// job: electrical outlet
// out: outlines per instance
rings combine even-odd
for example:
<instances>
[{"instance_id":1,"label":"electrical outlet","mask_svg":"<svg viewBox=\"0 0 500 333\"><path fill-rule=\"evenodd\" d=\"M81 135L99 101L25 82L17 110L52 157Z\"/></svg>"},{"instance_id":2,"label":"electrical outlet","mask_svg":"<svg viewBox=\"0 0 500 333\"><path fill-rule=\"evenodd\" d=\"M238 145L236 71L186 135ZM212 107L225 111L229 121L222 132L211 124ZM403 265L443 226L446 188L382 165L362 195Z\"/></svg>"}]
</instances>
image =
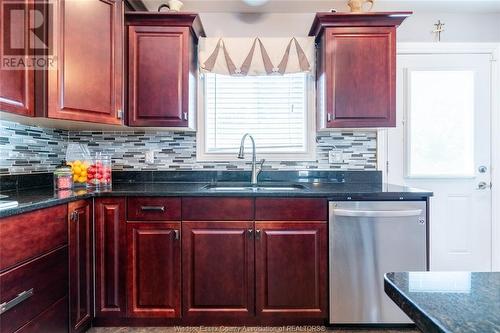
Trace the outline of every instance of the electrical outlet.
<instances>
[{"instance_id":1,"label":"electrical outlet","mask_svg":"<svg viewBox=\"0 0 500 333\"><path fill-rule=\"evenodd\" d=\"M330 164L337 163L342 163L343 161L343 151L339 149L333 149L329 151L329 162Z\"/></svg>"},{"instance_id":2,"label":"electrical outlet","mask_svg":"<svg viewBox=\"0 0 500 333\"><path fill-rule=\"evenodd\" d=\"M148 164L154 164L155 154L154 150L149 150L145 152L145 162Z\"/></svg>"}]
</instances>

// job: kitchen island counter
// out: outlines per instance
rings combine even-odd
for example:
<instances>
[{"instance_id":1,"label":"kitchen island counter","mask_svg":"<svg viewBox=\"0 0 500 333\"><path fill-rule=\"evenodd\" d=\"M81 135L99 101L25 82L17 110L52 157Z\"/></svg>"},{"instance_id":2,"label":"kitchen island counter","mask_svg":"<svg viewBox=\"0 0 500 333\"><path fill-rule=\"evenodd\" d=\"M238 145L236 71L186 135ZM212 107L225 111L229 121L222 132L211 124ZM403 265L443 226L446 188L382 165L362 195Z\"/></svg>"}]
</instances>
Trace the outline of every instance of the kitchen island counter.
<instances>
[{"instance_id":1,"label":"kitchen island counter","mask_svg":"<svg viewBox=\"0 0 500 333\"><path fill-rule=\"evenodd\" d=\"M387 273L385 277L384 288L387 294L415 323L422 332L430 333L435 332L455 333L459 332L478 333L500 333L500 272L402 272L400 273Z\"/></svg>"}]
</instances>

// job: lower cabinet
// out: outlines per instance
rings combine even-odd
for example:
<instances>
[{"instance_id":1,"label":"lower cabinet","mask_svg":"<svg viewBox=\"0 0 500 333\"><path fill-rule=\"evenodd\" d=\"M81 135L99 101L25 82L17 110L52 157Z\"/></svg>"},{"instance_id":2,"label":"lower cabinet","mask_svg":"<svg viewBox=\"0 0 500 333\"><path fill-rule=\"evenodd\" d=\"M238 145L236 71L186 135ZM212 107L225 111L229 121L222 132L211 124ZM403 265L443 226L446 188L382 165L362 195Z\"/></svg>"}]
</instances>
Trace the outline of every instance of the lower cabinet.
<instances>
[{"instance_id":1,"label":"lower cabinet","mask_svg":"<svg viewBox=\"0 0 500 333\"><path fill-rule=\"evenodd\" d=\"M327 265L327 225L325 221L317 222L274 222L256 222L255 227L256 304L257 316L273 318L283 317L304 318L321 318L326 317L327 301L326 275Z\"/></svg>"},{"instance_id":2,"label":"lower cabinet","mask_svg":"<svg viewBox=\"0 0 500 333\"><path fill-rule=\"evenodd\" d=\"M92 269L93 263L92 256L93 252L92 243L92 229L93 213L91 200L82 200L68 203L69 261L69 283L70 325L70 332L84 332L91 326L92 316Z\"/></svg>"},{"instance_id":3,"label":"lower cabinet","mask_svg":"<svg viewBox=\"0 0 500 333\"><path fill-rule=\"evenodd\" d=\"M247 318L254 315L254 256L253 221L244 222L226 221L182 221L183 287L183 298L184 314L188 317L203 317L207 319L228 318Z\"/></svg>"},{"instance_id":4,"label":"lower cabinet","mask_svg":"<svg viewBox=\"0 0 500 333\"><path fill-rule=\"evenodd\" d=\"M68 239L67 204L29 212L0 219L0 332L4 333L21 332L52 332L57 333L68 332Z\"/></svg>"},{"instance_id":5,"label":"lower cabinet","mask_svg":"<svg viewBox=\"0 0 500 333\"><path fill-rule=\"evenodd\" d=\"M179 318L181 311L181 281L180 222L168 223L127 222L127 313L129 317L144 317Z\"/></svg>"},{"instance_id":6,"label":"lower cabinet","mask_svg":"<svg viewBox=\"0 0 500 333\"><path fill-rule=\"evenodd\" d=\"M124 250L126 245L126 198L116 197L109 198L96 198L94 203L95 235L95 316L97 320L104 318L122 318L126 316L126 294L125 290L126 262L126 254Z\"/></svg>"},{"instance_id":7,"label":"lower cabinet","mask_svg":"<svg viewBox=\"0 0 500 333\"><path fill-rule=\"evenodd\" d=\"M3 219L0 224L0 236L18 241L1 243L0 260L9 262L0 267L0 303L9 303L8 309L0 315L0 332L64 332L84 332L91 326L154 325L204 325L237 324L244 325L321 324L327 316L327 222L323 219L326 215L326 199L280 199L224 198L100 197L93 200L79 200L68 204ZM35 229L28 239L16 238L20 231Z\"/></svg>"},{"instance_id":8,"label":"lower cabinet","mask_svg":"<svg viewBox=\"0 0 500 333\"><path fill-rule=\"evenodd\" d=\"M36 317L31 321L19 329L14 333L64 333L68 332L68 318L67 314L68 306L68 297L64 297L55 303L49 308Z\"/></svg>"}]
</instances>

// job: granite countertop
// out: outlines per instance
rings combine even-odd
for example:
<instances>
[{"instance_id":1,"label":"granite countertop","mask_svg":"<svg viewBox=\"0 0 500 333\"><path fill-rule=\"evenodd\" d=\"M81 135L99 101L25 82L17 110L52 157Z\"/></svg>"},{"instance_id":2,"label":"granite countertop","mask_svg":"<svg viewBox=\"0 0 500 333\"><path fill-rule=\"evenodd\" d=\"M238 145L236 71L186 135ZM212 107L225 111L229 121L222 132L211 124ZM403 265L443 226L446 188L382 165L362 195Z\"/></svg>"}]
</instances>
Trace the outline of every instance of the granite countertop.
<instances>
[{"instance_id":1,"label":"granite countertop","mask_svg":"<svg viewBox=\"0 0 500 333\"><path fill-rule=\"evenodd\" d=\"M385 277L384 288L387 294L415 323L419 329L425 332L441 332L496 333L500 332L500 272L404 272L400 273L387 273Z\"/></svg>"},{"instance_id":2,"label":"granite countertop","mask_svg":"<svg viewBox=\"0 0 500 333\"><path fill-rule=\"evenodd\" d=\"M326 183L300 183L305 189L298 191L215 191L204 188L211 183L167 182L161 183L114 183L111 190L96 191L84 188L79 190L62 191L54 192L53 187L45 187L30 189L0 192L8 197L3 200L14 200L19 202L19 206L0 210L0 218L68 202L86 198L106 196L239 196L262 197L323 197L334 200L423 200L433 193L402 186L383 184L350 184L344 183L340 184ZM248 185L248 183L224 183L224 185Z\"/></svg>"},{"instance_id":3,"label":"granite countertop","mask_svg":"<svg viewBox=\"0 0 500 333\"><path fill-rule=\"evenodd\" d=\"M189 171L150 172L146 171L134 172L126 172L113 172L113 186L111 190L97 191L84 188L65 191L54 192L52 185L52 174L41 174L0 177L1 194L8 196L2 200L15 200L20 204L16 207L0 209L0 218L81 199L105 196L235 196L258 197L315 197L338 200L423 200L432 195L432 192L396 185L383 184L380 171L277 171L262 172L259 178L259 185L300 185L303 189L294 191L273 189L272 191L252 190L239 191L231 190L216 191L207 189L207 185L238 186L249 186L250 172Z\"/></svg>"}]
</instances>

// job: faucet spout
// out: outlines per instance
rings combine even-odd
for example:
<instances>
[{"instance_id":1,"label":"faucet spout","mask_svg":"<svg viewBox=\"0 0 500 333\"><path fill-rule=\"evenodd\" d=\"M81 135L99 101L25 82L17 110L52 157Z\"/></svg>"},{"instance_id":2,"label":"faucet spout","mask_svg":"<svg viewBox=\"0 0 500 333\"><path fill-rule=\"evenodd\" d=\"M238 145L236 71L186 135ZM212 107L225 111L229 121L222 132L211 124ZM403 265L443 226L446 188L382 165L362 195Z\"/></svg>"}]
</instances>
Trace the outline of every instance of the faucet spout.
<instances>
[{"instance_id":1,"label":"faucet spout","mask_svg":"<svg viewBox=\"0 0 500 333\"><path fill-rule=\"evenodd\" d=\"M249 137L251 141L252 145L252 165L251 184L252 186L256 186L258 182L257 180L258 176L258 175L262 169L262 164L258 171L257 172L256 154L256 150L255 141L252 135L248 133L247 133L245 134L244 134L241 140L238 156L239 160L244 158L245 146L245 141L247 137Z\"/></svg>"}]
</instances>

